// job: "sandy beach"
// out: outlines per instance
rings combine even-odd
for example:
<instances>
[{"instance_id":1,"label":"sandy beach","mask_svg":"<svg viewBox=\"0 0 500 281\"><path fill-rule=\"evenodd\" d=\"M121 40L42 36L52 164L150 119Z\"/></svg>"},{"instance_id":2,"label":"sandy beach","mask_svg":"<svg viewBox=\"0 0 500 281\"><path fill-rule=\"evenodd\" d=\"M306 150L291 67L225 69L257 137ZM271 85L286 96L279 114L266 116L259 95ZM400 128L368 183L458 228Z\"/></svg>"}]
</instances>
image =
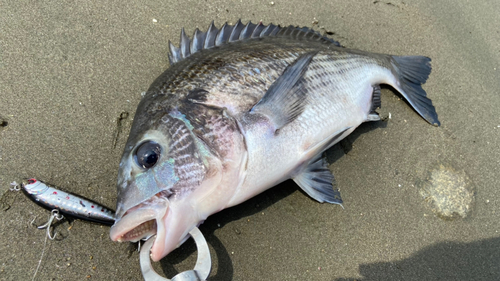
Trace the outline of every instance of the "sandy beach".
<instances>
[{"instance_id":1,"label":"sandy beach","mask_svg":"<svg viewBox=\"0 0 500 281\"><path fill-rule=\"evenodd\" d=\"M182 26L190 36L196 27L205 30L213 19L217 26L237 20L312 27L350 48L396 55L423 55L432 58L433 71L424 87L436 108L442 127L434 127L428 124L389 88L382 89L382 121L362 124L354 133L326 152L344 201L344 207L318 203L310 198L291 181L287 181L242 204L213 215L200 227L211 249L213 264L210 280L500 280L500 1L477 1L399 1L296 1L114 1L98 2L42 1L28 2L0 0L0 189L0 280L32 280L41 259L35 280L143 280L139 265L139 254L131 244L111 242L108 227L80 220L64 220L56 224L57 239L44 241L47 233L34 227L47 221L50 212L36 205L20 192L11 191L10 183L30 177L38 178L67 191L82 195L114 209L116 202L116 181L119 162L141 94L168 66L168 40L177 45ZM156 271L170 278L194 266L196 258L195 244L189 241L155 265Z\"/></svg>"}]
</instances>

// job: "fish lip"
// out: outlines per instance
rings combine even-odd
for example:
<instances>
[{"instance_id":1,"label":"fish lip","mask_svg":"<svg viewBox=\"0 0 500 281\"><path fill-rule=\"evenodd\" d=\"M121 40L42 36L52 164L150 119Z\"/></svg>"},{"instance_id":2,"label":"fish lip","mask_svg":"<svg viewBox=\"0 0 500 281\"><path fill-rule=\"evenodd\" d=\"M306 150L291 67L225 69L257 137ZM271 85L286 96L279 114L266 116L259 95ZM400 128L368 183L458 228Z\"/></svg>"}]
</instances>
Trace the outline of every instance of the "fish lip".
<instances>
[{"instance_id":1,"label":"fish lip","mask_svg":"<svg viewBox=\"0 0 500 281\"><path fill-rule=\"evenodd\" d=\"M144 238L156 233L156 238L160 237L165 236L163 224L163 218L167 212L169 207L169 201L165 198L154 198L153 202L149 203L147 202L134 207L126 211L122 217L116 220L114 225L110 228L110 237L112 241L124 242L127 241L136 242ZM136 239L123 239L123 236L142 224L155 219L156 223L156 230L153 230L153 234L151 231L145 233L141 236L136 237Z\"/></svg>"},{"instance_id":2,"label":"fish lip","mask_svg":"<svg viewBox=\"0 0 500 281\"><path fill-rule=\"evenodd\" d=\"M155 237L154 238L155 240L150 250L150 258L154 261L156 262L160 260L164 257L163 250L165 246L166 240L166 231L164 223L164 221L158 218L157 223L157 232ZM164 215L168 215L169 211L170 210L166 210Z\"/></svg>"}]
</instances>

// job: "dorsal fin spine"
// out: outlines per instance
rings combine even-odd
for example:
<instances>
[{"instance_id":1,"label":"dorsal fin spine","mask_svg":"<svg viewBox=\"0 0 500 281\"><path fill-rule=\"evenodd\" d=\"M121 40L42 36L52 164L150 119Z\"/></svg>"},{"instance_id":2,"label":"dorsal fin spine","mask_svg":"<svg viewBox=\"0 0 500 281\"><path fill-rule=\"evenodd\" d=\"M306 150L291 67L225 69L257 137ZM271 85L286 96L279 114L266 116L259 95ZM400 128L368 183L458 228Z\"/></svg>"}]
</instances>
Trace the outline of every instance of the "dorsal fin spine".
<instances>
[{"instance_id":1,"label":"dorsal fin spine","mask_svg":"<svg viewBox=\"0 0 500 281\"><path fill-rule=\"evenodd\" d=\"M234 26L229 39L229 42L232 42L237 41L244 26L239 19Z\"/></svg>"},{"instance_id":2,"label":"dorsal fin spine","mask_svg":"<svg viewBox=\"0 0 500 281\"><path fill-rule=\"evenodd\" d=\"M170 51L169 58L171 64L173 64L181 60L180 55L179 48L178 48L175 46L169 41L169 47Z\"/></svg>"},{"instance_id":3,"label":"dorsal fin spine","mask_svg":"<svg viewBox=\"0 0 500 281\"><path fill-rule=\"evenodd\" d=\"M180 43L181 53L182 57L188 57L190 54L190 41L189 37L185 34L185 32L184 28L182 28L181 33Z\"/></svg>"},{"instance_id":4,"label":"dorsal fin spine","mask_svg":"<svg viewBox=\"0 0 500 281\"><path fill-rule=\"evenodd\" d=\"M280 31L281 27L278 25L279 26L275 26L273 30L269 33L269 36L276 36L276 34Z\"/></svg>"},{"instance_id":5,"label":"dorsal fin spine","mask_svg":"<svg viewBox=\"0 0 500 281\"><path fill-rule=\"evenodd\" d=\"M215 42L216 33L214 33L215 28L214 21L212 21L207 31L207 32L203 48L206 49L208 49L214 46Z\"/></svg>"},{"instance_id":6,"label":"dorsal fin spine","mask_svg":"<svg viewBox=\"0 0 500 281\"><path fill-rule=\"evenodd\" d=\"M227 42L229 38L230 34L230 31L232 26L228 25L227 22L221 27L215 41L215 45L218 46L219 46Z\"/></svg>"},{"instance_id":7,"label":"dorsal fin spine","mask_svg":"<svg viewBox=\"0 0 500 281\"><path fill-rule=\"evenodd\" d=\"M263 22L259 22L255 28L254 29L252 33L251 38L257 38L261 36L261 33L265 26L261 23Z\"/></svg>"},{"instance_id":8,"label":"dorsal fin spine","mask_svg":"<svg viewBox=\"0 0 500 281\"><path fill-rule=\"evenodd\" d=\"M243 40L246 39L251 38L251 36L256 26L250 20L241 32L239 38L239 40Z\"/></svg>"},{"instance_id":9,"label":"dorsal fin spine","mask_svg":"<svg viewBox=\"0 0 500 281\"><path fill-rule=\"evenodd\" d=\"M206 33L205 32L201 32L198 28L194 31L193 38L191 44L191 54L195 53L203 49L203 44L205 40Z\"/></svg>"},{"instance_id":10,"label":"dorsal fin spine","mask_svg":"<svg viewBox=\"0 0 500 281\"><path fill-rule=\"evenodd\" d=\"M182 60L187 57L204 49L209 49L218 46L233 42L252 38L275 37L287 37L302 40L312 40L321 41L324 43L332 43L337 46L342 46L332 39L323 36L314 30L307 27L296 27L291 25L285 28L273 24L265 25L260 22L254 25L250 20L245 26L239 19L234 26L226 23L219 29L215 25L213 21L206 32L202 32L197 28L194 33L192 39L187 36L184 29L181 30L180 43L180 47L175 47L169 40L169 46L170 50L168 56L171 65Z\"/></svg>"},{"instance_id":11,"label":"dorsal fin spine","mask_svg":"<svg viewBox=\"0 0 500 281\"><path fill-rule=\"evenodd\" d=\"M264 27L264 28L261 32L260 37L262 37L267 35L273 30L271 29L275 27L274 26L273 24L269 24L269 25Z\"/></svg>"}]
</instances>

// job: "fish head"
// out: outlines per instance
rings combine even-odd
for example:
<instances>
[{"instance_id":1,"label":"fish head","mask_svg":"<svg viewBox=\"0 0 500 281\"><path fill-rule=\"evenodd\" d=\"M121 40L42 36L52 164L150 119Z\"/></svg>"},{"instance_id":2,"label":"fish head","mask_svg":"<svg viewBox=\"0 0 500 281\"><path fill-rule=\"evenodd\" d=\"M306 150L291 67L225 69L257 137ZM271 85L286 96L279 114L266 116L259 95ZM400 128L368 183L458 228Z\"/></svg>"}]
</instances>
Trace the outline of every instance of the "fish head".
<instances>
[{"instance_id":1,"label":"fish head","mask_svg":"<svg viewBox=\"0 0 500 281\"><path fill-rule=\"evenodd\" d=\"M206 201L207 194L211 193L219 186L221 179L221 161L211 153L206 144L194 135L193 127L183 114L174 109L154 118L158 121L147 124L140 122L140 116L134 123L120 163L117 187L118 192L116 220L110 231L110 236L113 241L128 241L135 242L156 234L155 241L151 250L151 257L154 261L158 261L180 245L188 238L188 233L208 217L211 213Z\"/></svg>"}]
</instances>

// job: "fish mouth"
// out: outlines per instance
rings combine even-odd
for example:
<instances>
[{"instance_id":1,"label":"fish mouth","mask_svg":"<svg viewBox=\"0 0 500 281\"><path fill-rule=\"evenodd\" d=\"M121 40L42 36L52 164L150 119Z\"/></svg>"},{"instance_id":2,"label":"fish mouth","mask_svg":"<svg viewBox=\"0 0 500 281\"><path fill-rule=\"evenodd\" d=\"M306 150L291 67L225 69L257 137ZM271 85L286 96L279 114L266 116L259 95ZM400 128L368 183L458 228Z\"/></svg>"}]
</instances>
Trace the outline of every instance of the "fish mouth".
<instances>
[{"instance_id":1,"label":"fish mouth","mask_svg":"<svg viewBox=\"0 0 500 281\"><path fill-rule=\"evenodd\" d=\"M110 237L112 241L123 242L129 241L134 242L144 239L156 234L155 243L165 237L165 227L163 227L163 219L168 212L169 204L168 199L157 196L154 196L153 198L130 209L119 219L115 223L111 228L110 233Z\"/></svg>"},{"instance_id":2,"label":"fish mouth","mask_svg":"<svg viewBox=\"0 0 500 281\"><path fill-rule=\"evenodd\" d=\"M134 242L148 238L152 235L156 234L153 244L150 251L150 258L154 261L158 261L183 243L189 236L189 231L194 227L201 222L196 212L193 208L192 202L188 200L178 200L170 201L159 193L150 199L126 211L123 216L117 219L115 223L111 228L110 235L111 240L119 242L123 242L127 241Z\"/></svg>"},{"instance_id":3,"label":"fish mouth","mask_svg":"<svg viewBox=\"0 0 500 281\"><path fill-rule=\"evenodd\" d=\"M133 229L119 237L118 237L117 241L119 242L123 242L127 241L136 242L142 239L144 239L153 235L156 234L157 230L156 220L148 220L133 228Z\"/></svg>"}]
</instances>

